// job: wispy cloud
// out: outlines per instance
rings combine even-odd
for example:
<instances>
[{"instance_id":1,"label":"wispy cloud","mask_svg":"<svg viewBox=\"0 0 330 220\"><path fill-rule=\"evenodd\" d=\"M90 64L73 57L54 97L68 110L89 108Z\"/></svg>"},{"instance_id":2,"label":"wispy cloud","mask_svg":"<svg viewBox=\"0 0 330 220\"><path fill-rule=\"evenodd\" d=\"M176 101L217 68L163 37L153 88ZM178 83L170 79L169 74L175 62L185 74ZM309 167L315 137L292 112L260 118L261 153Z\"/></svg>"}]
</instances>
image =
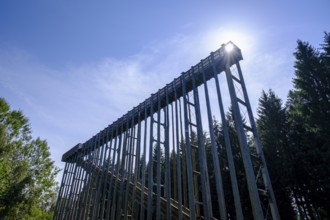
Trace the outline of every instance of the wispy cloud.
<instances>
[{"instance_id":1,"label":"wispy cloud","mask_svg":"<svg viewBox=\"0 0 330 220\"><path fill-rule=\"evenodd\" d=\"M281 48L276 51L256 52L252 54L249 54L249 58L242 62L242 66L245 80L251 101L252 108L257 109L258 99L261 95L261 91L271 89L284 101L285 103L288 91L292 88L292 79L294 74L294 70L293 66L294 62L294 59L292 55L292 51L285 48Z\"/></svg>"}]
</instances>

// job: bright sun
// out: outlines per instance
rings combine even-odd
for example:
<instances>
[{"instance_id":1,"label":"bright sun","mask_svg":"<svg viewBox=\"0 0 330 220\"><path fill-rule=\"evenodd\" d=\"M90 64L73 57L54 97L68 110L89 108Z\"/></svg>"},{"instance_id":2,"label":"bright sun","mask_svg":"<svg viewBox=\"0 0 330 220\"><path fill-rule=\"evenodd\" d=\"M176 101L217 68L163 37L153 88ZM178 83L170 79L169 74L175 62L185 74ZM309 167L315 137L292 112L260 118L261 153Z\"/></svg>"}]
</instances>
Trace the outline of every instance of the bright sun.
<instances>
[{"instance_id":1,"label":"bright sun","mask_svg":"<svg viewBox=\"0 0 330 220\"><path fill-rule=\"evenodd\" d=\"M253 43L253 40L250 34L245 31L238 31L226 29L217 29L219 30L215 30L208 33L208 40L207 44L209 44L211 50L212 49L219 47L220 45L228 43L230 41L232 42L244 51L250 50Z\"/></svg>"}]
</instances>

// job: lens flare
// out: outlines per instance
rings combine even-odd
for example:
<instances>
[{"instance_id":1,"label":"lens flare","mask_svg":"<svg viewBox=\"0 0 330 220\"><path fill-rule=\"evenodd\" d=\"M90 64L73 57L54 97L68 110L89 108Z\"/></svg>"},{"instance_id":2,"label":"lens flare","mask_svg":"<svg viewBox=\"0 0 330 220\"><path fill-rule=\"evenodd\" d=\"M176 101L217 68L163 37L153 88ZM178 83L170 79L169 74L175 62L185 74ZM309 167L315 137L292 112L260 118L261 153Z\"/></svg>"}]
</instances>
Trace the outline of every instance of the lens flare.
<instances>
[{"instance_id":1,"label":"lens flare","mask_svg":"<svg viewBox=\"0 0 330 220\"><path fill-rule=\"evenodd\" d=\"M232 51L234 49L234 45L231 43L229 43L225 45L225 49L228 53Z\"/></svg>"}]
</instances>

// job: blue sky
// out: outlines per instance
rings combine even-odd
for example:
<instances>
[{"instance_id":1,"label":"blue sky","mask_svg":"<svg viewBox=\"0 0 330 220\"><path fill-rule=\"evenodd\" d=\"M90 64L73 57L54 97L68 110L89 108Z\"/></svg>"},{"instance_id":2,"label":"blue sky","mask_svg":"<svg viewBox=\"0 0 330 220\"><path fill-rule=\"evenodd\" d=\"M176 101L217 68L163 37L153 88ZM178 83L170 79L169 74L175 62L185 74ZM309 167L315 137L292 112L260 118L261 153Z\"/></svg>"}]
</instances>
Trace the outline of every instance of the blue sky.
<instances>
[{"instance_id":1,"label":"blue sky","mask_svg":"<svg viewBox=\"0 0 330 220\"><path fill-rule=\"evenodd\" d=\"M62 154L79 142L83 143L93 135L130 110L173 79L226 42L231 40L241 48L244 59L241 64L251 102L255 110L262 90L273 89L284 101L291 86L294 60L293 54L297 39L308 41L317 47L322 41L324 31L330 31L330 2L326 0L306 1L299 0L285 1L229 1L168 1L94 1L58 0L54 1L36 0L26 1L0 0L0 96L5 98L13 109L21 109L29 119L35 137L39 136L48 141L53 159L61 169L64 165L60 162Z\"/></svg>"}]
</instances>

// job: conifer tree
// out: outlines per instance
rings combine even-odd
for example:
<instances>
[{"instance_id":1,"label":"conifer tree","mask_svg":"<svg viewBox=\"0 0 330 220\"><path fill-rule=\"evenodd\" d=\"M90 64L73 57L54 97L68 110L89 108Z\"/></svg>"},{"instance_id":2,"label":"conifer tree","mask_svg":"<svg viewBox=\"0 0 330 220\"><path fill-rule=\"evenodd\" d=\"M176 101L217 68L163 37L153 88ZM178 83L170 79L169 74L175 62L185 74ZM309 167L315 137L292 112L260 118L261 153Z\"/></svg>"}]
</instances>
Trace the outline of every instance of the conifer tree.
<instances>
[{"instance_id":1,"label":"conifer tree","mask_svg":"<svg viewBox=\"0 0 330 220\"><path fill-rule=\"evenodd\" d=\"M289 156L292 170L293 170L292 183L295 201L296 201L300 216L307 218L330 218L330 208L328 200L330 196L330 170L329 166L330 156L330 79L329 63L330 39L329 33L325 33L324 42L321 50L317 50L307 42L298 41L296 50L294 54L296 58L295 67L295 77L293 80L294 89L289 92L287 105L288 109L289 131L289 139L291 151Z\"/></svg>"},{"instance_id":2,"label":"conifer tree","mask_svg":"<svg viewBox=\"0 0 330 220\"><path fill-rule=\"evenodd\" d=\"M269 90L268 92L262 91L262 94L259 100L259 106L257 111L258 115L257 124L259 134L265 155L270 176L280 215L282 219L294 219L294 214L291 198L290 196L291 192L289 183L291 175L288 163L287 153L288 149L287 126L287 117L285 108L283 108L281 99L277 97L273 91Z\"/></svg>"}]
</instances>

